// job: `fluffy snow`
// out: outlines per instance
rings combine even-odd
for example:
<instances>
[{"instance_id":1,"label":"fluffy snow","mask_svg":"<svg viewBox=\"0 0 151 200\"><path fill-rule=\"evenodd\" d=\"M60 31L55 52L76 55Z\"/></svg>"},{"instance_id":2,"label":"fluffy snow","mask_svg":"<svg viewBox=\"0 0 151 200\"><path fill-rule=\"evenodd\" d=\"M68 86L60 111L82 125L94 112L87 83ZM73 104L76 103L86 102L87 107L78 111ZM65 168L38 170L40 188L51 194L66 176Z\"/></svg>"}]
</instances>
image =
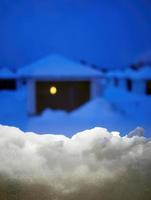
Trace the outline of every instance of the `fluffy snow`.
<instances>
[{"instance_id":1,"label":"fluffy snow","mask_svg":"<svg viewBox=\"0 0 151 200\"><path fill-rule=\"evenodd\" d=\"M151 194L150 186L151 184L151 173L150 169L151 165L151 141L143 137L139 137L140 133L140 129L133 130L133 136L129 137L127 136L121 137L119 132L109 132L107 129L98 127L93 129L77 133L70 139L62 135L38 135L31 132L25 133L14 127L0 126L0 175L1 179L0 186L0 194L1 200L8 199L29 199L27 200L33 199L40 200L44 199L59 200L81 200L85 199L92 200L106 199L111 200L117 200L122 198L132 200L150 200Z\"/></svg>"},{"instance_id":2,"label":"fluffy snow","mask_svg":"<svg viewBox=\"0 0 151 200\"><path fill-rule=\"evenodd\" d=\"M68 78L72 79L73 77L80 78L78 77L87 78L101 77L102 76L101 72L95 70L87 66L83 66L83 65L77 62L70 60L69 60L63 56L55 54L46 57L22 68L18 71L19 76L24 77L37 77L44 78L42 77L57 78Z\"/></svg>"}]
</instances>

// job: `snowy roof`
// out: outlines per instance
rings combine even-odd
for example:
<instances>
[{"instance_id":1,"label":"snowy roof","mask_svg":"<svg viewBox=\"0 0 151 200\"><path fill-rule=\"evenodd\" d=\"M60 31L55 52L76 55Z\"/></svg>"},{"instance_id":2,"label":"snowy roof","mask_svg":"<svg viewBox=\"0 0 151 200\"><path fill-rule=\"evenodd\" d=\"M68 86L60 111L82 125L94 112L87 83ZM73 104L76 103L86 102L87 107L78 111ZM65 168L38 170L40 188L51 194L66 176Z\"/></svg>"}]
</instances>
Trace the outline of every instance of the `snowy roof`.
<instances>
[{"instance_id":1,"label":"snowy roof","mask_svg":"<svg viewBox=\"0 0 151 200\"><path fill-rule=\"evenodd\" d=\"M110 71L107 73L107 77L113 77L124 78L125 76L125 71L123 70L112 70L114 71Z\"/></svg>"},{"instance_id":2,"label":"snowy roof","mask_svg":"<svg viewBox=\"0 0 151 200\"><path fill-rule=\"evenodd\" d=\"M142 68L138 70L134 70L129 68L125 70L122 71L118 70L109 72L107 75L109 77L125 78L138 79L151 79L151 66L146 66L142 67Z\"/></svg>"},{"instance_id":3,"label":"snowy roof","mask_svg":"<svg viewBox=\"0 0 151 200\"><path fill-rule=\"evenodd\" d=\"M132 70L127 70L126 75L128 77L134 79L151 79L151 66L145 66L140 69L136 71Z\"/></svg>"},{"instance_id":4,"label":"snowy roof","mask_svg":"<svg viewBox=\"0 0 151 200\"><path fill-rule=\"evenodd\" d=\"M98 71L87 66L85 66L77 62L69 60L63 56L57 55L51 55L35 62L20 69L18 73L19 75L20 76L30 78L73 78L71 77L76 78L74 77L81 78L86 78L101 77L102 73Z\"/></svg>"},{"instance_id":5,"label":"snowy roof","mask_svg":"<svg viewBox=\"0 0 151 200\"><path fill-rule=\"evenodd\" d=\"M1 68L0 71L0 78L3 79L10 79L18 77L17 76L17 75L7 68Z\"/></svg>"}]
</instances>

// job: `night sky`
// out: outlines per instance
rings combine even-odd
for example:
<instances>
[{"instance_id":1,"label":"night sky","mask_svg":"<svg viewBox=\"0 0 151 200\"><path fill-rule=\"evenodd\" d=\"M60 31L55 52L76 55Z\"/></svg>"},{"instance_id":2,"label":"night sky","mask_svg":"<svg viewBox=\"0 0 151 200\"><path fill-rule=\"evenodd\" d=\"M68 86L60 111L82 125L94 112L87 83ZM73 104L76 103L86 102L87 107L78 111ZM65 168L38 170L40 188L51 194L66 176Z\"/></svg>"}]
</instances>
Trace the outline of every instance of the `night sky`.
<instances>
[{"instance_id":1,"label":"night sky","mask_svg":"<svg viewBox=\"0 0 151 200\"><path fill-rule=\"evenodd\" d=\"M63 54L68 57L79 60L82 59L100 66L114 67L125 66L131 63L141 55L151 50L151 0L19 0L0 0L0 23L1 27L0 32L0 66L12 66L19 67L38 59L51 53L56 53Z\"/></svg>"}]
</instances>

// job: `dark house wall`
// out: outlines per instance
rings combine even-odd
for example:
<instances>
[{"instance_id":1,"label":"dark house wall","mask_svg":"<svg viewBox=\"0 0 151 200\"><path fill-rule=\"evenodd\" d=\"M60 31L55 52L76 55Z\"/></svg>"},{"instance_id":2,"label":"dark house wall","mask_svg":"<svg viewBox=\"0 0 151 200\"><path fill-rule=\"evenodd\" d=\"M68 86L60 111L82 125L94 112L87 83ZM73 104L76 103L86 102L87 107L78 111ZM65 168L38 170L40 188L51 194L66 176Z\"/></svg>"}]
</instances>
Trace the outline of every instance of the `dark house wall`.
<instances>
[{"instance_id":1,"label":"dark house wall","mask_svg":"<svg viewBox=\"0 0 151 200\"><path fill-rule=\"evenodd\" d=\"M14 79L0 79L0 90L15 90L16 88L16 80Z\"/></svg>"},{"instance_id":2,"label":"dark house wall","mask_svg":"<svg viewBox=\"0 0 151 200\"><path fill-rule=\"evenodd\" d=\"M48 81L37 81L36 84L36 112L39 113L45 109L47 108L56 109L60 109L68 111L72 111L74 109L78 107L84 103L89 100L90 96L90 82L88 81L58 81L54 82ZM57 89L57 93L54 95L50 94L50 92L49 91L51 86L55 86Z\"/></svg>"}]
</instances>

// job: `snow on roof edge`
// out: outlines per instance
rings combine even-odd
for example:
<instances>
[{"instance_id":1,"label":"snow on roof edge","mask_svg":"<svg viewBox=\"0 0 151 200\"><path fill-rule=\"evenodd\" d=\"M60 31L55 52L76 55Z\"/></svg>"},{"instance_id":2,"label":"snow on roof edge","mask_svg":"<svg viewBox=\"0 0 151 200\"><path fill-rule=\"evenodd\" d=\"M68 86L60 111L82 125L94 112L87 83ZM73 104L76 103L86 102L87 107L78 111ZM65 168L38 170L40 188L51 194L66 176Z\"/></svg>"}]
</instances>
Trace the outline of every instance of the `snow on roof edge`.
<instances>
[{"instance_id":1,"label":"snow on roof edge","mask_svg":"<svg viewBox=\"0 0 151 200\"><path fill-rule=\"evenodd\" d=\"M56 76L70 77L68 76L78 77L82 76L84 77L88 77L102 76L102 74L100 71L93 69L88 66L85 66L80 63L68 59L63 56L57 55L58 54L55 54L48 56L30 64L20 69L19 70L18 72L19 76L24 76L28 77L31 76L35 77L42 76Z\"/></svg>"}]
</instances>

